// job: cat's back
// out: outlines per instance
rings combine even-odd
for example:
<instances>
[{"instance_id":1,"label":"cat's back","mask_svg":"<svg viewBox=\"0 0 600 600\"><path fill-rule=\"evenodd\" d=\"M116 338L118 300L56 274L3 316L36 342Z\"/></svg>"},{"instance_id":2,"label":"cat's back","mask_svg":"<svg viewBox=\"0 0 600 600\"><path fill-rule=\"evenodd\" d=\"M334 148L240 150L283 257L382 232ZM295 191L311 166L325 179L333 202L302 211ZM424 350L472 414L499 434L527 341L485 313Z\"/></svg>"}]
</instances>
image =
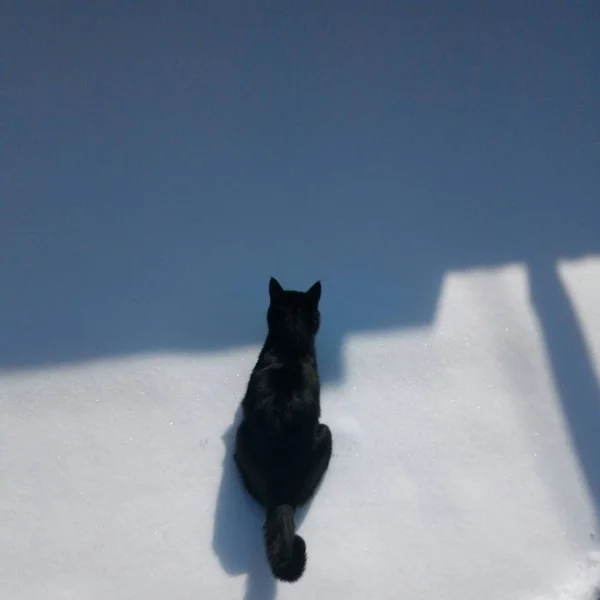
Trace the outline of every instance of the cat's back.
<instances>
[{"instance_id":1,"label":"cat's back","mask_svg":"<svg viewBox=\"0 0 600 600\"><path fill-rule=\"evenodd\" d=\"M271 364L271 368L268 371L268 377L274 393L279 396L283 397L293 394L309 392L314 386L318 385L318 375L315 360L311 357L279 357Z\"/></svg>"},{"instance_id":2,"label":"cat's back","mask_svg":"<svg viewBox=\"0 0 600 600\"><path fill-rule=\"evenodd\" d=\"M260 356L252 374L257 391L261 391L281 397L286 397L293 393L308 391L319 386L319 379L316 361L316 357L312 354L299 355L285 350L271 349Z\"/></svg>"},{"instance_id":3,"label":"cat's back","mask_svg":"<svg viewBox=\"0 0 600 600\"><path fill-rule=\"evenodd\" d=\"M319 418L319 378L315 360L310 357L290 357L272 353L259 359L252 373L244 402L246 417L252 417L256 424L265 428L272 428L278 431L293 428L300 425L308 420L312 421Z\"/></svg>"}]
</instances>

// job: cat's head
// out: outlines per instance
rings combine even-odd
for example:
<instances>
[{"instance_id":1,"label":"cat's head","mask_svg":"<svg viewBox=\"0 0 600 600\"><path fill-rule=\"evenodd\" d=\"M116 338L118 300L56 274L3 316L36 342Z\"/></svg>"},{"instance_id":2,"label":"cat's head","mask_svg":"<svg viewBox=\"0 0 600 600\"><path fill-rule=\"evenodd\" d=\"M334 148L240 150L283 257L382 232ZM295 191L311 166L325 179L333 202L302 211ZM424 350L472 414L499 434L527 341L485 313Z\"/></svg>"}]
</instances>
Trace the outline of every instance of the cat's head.
<instances>
[{"instance_id":1,"label":"cat's head","mask_svg":"<svg viewBox=\"0 0 600 600\"><path fill-rule=\"evenodd\" d=\"M319 302L321 295L321 284L319 280L305 292L289 290L284 290L275 278L271 278L269 284L270 303L267 315L269 331L279 336L287 337L298 340L312 340L318 331L320 326Z\"/></svg>"}]
</instances>

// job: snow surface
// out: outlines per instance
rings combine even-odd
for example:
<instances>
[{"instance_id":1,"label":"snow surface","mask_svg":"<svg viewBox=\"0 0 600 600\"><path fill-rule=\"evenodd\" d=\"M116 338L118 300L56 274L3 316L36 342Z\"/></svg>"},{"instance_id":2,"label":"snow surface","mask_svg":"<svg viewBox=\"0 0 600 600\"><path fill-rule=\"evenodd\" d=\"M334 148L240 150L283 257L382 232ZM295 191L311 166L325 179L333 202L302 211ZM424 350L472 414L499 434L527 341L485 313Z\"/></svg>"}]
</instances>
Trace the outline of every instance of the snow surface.
<instances>
[{"instance_id":1,"label":"snow surface","mask_svg":"<svg viewBox=\"0 0 600 600\"><path fill-rule=\"evenodd\" d=\"M1 8L3 115L0 225L0 599L4 600L305 599L592 600L600 583L600 190L600 4L432 2L429 6L304 3L236 10L216 4L175 5L6 3ZM307 573L294 586L273 584L261 540L262 513L244 494L230 460L237 408L263 338L269 275L287 287L306 288L320 277L324 286L319 353L323 385L323 419L334 433L334 459L317 497L297 518L308 548Z\"/></svg>"}]
</instances>

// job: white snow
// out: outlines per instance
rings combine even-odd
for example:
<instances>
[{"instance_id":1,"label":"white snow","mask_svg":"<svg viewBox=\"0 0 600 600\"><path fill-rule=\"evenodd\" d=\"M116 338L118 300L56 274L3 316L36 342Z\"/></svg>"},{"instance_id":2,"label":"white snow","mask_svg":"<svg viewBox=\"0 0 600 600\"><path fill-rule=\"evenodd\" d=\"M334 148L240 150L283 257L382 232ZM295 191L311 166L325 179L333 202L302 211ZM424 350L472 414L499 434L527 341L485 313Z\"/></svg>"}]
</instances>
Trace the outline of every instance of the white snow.
<instances>
[{"instance_id":1,"label":"white snow","mask_svg":"<svg viewBox=\"0 0 600 600\"><path fill-rule=\"evenodd\" d=\"M306 599L595 600L600 582L600 172L596 155L600 121L598 9L589 3L462 7L373 9L351 2L338 9L314 4L236 12L210 7L117 8L4 7L0 36L6 46L3 74L4 122L0 210L0 600ZM230 458L237 410L264 335L268 279L273 274L286 287L304 288L322 279L322 329L319 335L323 419L334 433L334 457L319 493L297 519L308 549L307 572L296 585L275 585L267 568L261 534L262 513L244 494Z\"/></svg>"}]
</instances>

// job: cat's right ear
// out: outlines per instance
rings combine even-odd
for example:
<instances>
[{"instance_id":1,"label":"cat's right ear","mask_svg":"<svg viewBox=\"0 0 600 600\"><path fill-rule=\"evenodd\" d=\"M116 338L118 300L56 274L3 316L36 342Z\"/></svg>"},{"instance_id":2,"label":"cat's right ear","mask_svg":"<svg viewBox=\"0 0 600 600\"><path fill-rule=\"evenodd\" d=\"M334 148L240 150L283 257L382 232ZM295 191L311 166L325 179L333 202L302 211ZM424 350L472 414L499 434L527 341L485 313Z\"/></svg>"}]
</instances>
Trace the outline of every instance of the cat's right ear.
<instances>
[{"instance_id":1,"label":"cat's right ear","mask_svg":"<svg viewBox=\"0 0 600 600\"><path fill-rule=\"evenodd\" d=\"M283 293L283 288L275 278L271 277L269 284L269 290L270 300L273 302L277 300Z\"/></svg>"},{"instance_id":2,"label":"cat's right ear","mask_svg":"<svg viewBox=\"0 0 600 600\"><path fill-rule=\"evenodd\" d=\"M306 293L306 295L313 306L317 307L321 297L321 282L317 281Z\"/></svg>"}]
</instances>

